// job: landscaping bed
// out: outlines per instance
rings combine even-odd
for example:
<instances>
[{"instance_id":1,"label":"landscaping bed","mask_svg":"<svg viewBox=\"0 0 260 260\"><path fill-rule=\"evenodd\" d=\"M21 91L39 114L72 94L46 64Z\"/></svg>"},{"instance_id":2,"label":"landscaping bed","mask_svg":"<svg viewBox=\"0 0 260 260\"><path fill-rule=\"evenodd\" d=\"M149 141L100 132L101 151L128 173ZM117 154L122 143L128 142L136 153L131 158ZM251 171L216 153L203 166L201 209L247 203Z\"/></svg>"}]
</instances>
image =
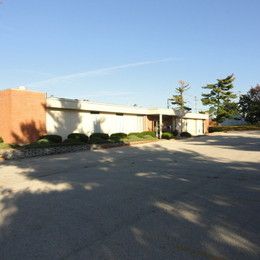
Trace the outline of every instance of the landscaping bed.
<instances>
[{"instance_id":1,"label":"landscaping bed","mask_svg":"<svg viewBox=\"0 0 260 260\"><path fill-rule=\"evenodd\" d=\"M34 157L38 157L55 154L67 153L74 152L91 150L106 149L116 147L124 146L128 146L138 144L142 144L146 143L155 142L159 140L157 139L155 140L147 140L135 141L126 143L120 142L122 143L115 143L93 144L73 145L61 146L57 146L46 148L29 148L23 149L25 148L15 149L0 149L0 158L7 160L21 159Z\"/></svg>"},{"instance_id":2,"label":"landscaping bed","mask_svg":"<svg viewBox=\"0 0 260 260\"><path fill-rule=\"evenodd\" d=\"M67 136L67 139L63 140L61 136L57 135L46 135L41 137L36 141L32 143L24 145L8 144L4 143L0 137L0 160L7 160L29 158L55 154L66 153L88 150L104 149L122 146L127 146L139 144L143 144L152 142L156 142L159 140L156 136L155 132L149 131L145 131L143 132L136 132L127 134L123 133L115 133L109 136L108 134L102 133L94 133L88 137L87 135L80 133L72 133ZM187 132L182 132L178 137L178 131L174 130L176 131L170 132L163 132L162 139L180 139L191 137L191 134Z\"/></svg>"},{"instance_id":3,"label":"landscaping bed","mask_svg":"<svg viewBox=\"0 0 260 260\"><path fill-rule=\"evenodd\" d=\"M67 139L63 140L61 136L57 135L48 135L40 137L38 140L32 143L24 145L20 145L6 144L0 138L0 159L8 160L17 159L36 157L55 154L66 153L88 150L104 149L122 146L127 146L146 143L155 142L159 140L156 136L155 132L149 131L142 132L136 132L127 134L123 133L115 133L109 136L108 134L102 133L94 133L88 137L87 135L80 133L72 133L68 135ZM184 132L180 133L180 137L177 136L179 132L175 131L173 132L163 132L162 139L180 139L191 137L191 134Z\"/></svg>"},{"instance_id":4,"label":"landscaping bed","mask_svg":"<svg viewBox=\"0 0 260 260\"><path fill-rule=\"evenodd\" d=\"M16 159L20 159L34 157L55 154L65 153L78 151L89 150L90 148L89 146L85 145L72 145L68 146L57 146L46 148L47 147L41 148L29 148L9 149L0 150L0 157L6 160Z\"/></svg>"},{"instance_id":5,"label":"landscaping bed","mask_svg":"<svg viewBox=\"0 0 260 260\"><path fill-rule=\"evenodd\" d=\"M143 132L141 133L131 133L128 135L121 133L114 134L109 137L107 134L100 133L93 134L89 137L83 134L74 133L67 136L69 137L63 141L61 137L56 135L50 135L44 136L40 138L36 142L29 144L21 146L17 145L11 145L0 142L0 158L5 159L3 160L19 159L43 156L47 155L65 153L88 150L104 149L108 148L138 144L151 142L158 141L153 132Z\"/></svg>"}]
</instances>

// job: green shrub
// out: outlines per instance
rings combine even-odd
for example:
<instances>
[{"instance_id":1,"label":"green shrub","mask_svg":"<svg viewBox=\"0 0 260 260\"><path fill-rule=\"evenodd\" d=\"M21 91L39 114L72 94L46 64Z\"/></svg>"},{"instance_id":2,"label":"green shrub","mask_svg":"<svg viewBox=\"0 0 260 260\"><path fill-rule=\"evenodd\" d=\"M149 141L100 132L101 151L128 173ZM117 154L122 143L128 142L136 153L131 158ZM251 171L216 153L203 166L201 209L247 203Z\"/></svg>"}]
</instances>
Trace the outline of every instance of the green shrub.
<instances>
[{"instance_id":1,"label":"green shrub","mask_svg":"<svg viewBox=\"0 0 260 260\"><path fill-rule=\"evenodd\" d=\"M38 141L42 139L45 139L49 141L49 142L56 143L62 143L62 137L58 135L43 135L45 136L41 136L38 140Z\"/></svg>"},{"instance_id":2,"label":"green shrub","mask_svg":"<svg viewBox=\"0 0 260 260\"><path fill-rule=\"evenodd\" d=\"M148 135L153 137L156 138L156 133L153 131L144 131L140 133L139 132L139 136L141 134L143 136L147 136Z\"/></svg>"},{"instance_id":3,"label":"green shrub","mask_svg":"<svg viewBox=\"0 0 260 260\"><path fill-rule=\"evenodd\" d=\"M179 132L176 128L175 130L172 131L172 134L174 137L178 136Z\"/></svg>"},{"instance_id":4,"label":"green shrub","mask_svg":"<svg viewBox=\"0 0 260 260\"><path fill-rule=\"evenodd\" d=\"M193 136L188 132L183 132L179 134L181 135L179 136L183 137L188 138Z\"/></svg>"},{"instance_id":5,"label":"green shrub","mask_svg":"<svg viewBox=\"0 0 260 260\"><path fill-rule=\"evenodd\" d=\"M89 143L94 144L99 144L108 143L109 141L109 135L104 133L95 133L91 134L91 135L89 139Z\"/></svg>"},{"instance_id":6,"label":"green shrub","mask_svg":"<svg viewBox=\"0 0 260 260\"><path fill-rule=\"evenodd\" d=\"M153 140L156 138L150 135L145 135L141 138L147 140Z\"/></svg>"},{"instance_id":7,"label":"green shrub","mask_svg":"<svg viewBox=\"0 0 260 260\"><path fill-rule=\"evenodd\" d=\"M174 135L170 132L163 132L162 135L162 139L167 139L168 140L172 138L173 136Z\"/></svg>"},{"instance_id":8,"label":"green shrub","mask_svg":"<svg viewBox=\"0 0 260 260\"><path fill-rule=\"evenodd\" d=\"M227 131L227 129L225 129L222 127L209 127L208 130L209 133L218 132Z\"/></svg>"},{"instance_id":9,"label":"green shrub","mask_svg":"<svg viewBox=\"0 0 260 260\"><path fill-rule=\"evenodd\" d=\"M5 142L0 142L0 149L6 149L13 148L12 145L4 143Z\"/></svg>"},{"instance_id":10,"label":"green shrub","mask_svg":"<svg viewBox=\"0 0 260 260\"><path fill-rule=\"evenodd\" d=\"M84 144L87 142L82 142L81 140L72 138L67 138L69 139L65 139L63 142L63 144L67 144L70 145L68 144L75 145L80 144Z\"/></svg>"},{"instance_id":11,"label":"green shrub","mask_svg":"<svg viewBox=\"0 0 260 260\"><path fill-rule=\"evenodd\" d=\"M33 143L42 144L53 144L53 142L48 139L44 138L42 139L40 139Z\"/></svg>"},{"instance_id":12,"label":"green shrub","mask_svg":"<svg viewBox=\"0 0 260 260\"><path fill-rule=\"evenodd\" d=\"M110 139L116 142L123 141L121 140L127 137L127 134L123 133L113 133L115 134L111 134Z\"/></svg>"},{"instance_id":13,"label":"green shrub","mask_svg":"<svg viewBox=\"0 0 260 260\"><path fill-rule=\"evenodd\" d=\"M129 138L129 136L133 136L137 137L142 138L142 134L139 132L132 132L127 135Z\"/></svg>"},{"instance_id":14,"label":"green shrub","mask_svg":"<svg viewBox=\"0 0 260 260\"><path fill-rule=\"evenodd\" d=\"M156 138L156 133L152 131L145 131L141 132L132 132L127 135L130 136L136 136L140 138L144 138L144 136L148 136L148 135L154 138Z\"/></svg>"},{"instance_id":15,"label":"green shrub","mask_svg":"<svg viewBox=\"0 0 260 260\"><path fill-rule=\"evenodd\" d=\"M56 146L62 144L60 143L54 143L47 139L43 138L44 139L40 139L35 142L22 146L25 148L44 148Z\"/></svg>"},{"instance_id":16,"label":"green shrub","mask_svg":"<svg viewBox=\"0 0 260 260\"><path fill-rule=\"evenodd\" d=\"M0 137L0 143L3 143L4 142L2 137Z\"/></svg>"},{"instance_id":17,"label":"green shrub","mask_svg":"<svg viewBox=\"0 0 260 260\"><path fill-rule=\"evenodd\" d=\"M50 141L50 140L43 138L45 139L40 139L35 142L34 142L30 144L24 145L23 147L28 149L29 148L48 148L55 147L59 146L68 145L85 144L79 140L75 139L66 139L61 143L56 143Z\"/></svg>"},{"instance_id":18,"label":"green shrub","mask_svg":"<svg viewBox=\"0 0 260 260\"><path fill-rule=\"evenodd\" d=\"M132 140L143 140L141 139L149 140L149 139L151 140L155 138L156 138L156 133L151 131L145 131L141 132L132 132L127 135L127 138Z\"/></svg>"},{"instance_id":19,"label":"green shrub","mask_svg":"<svg viewBox=\"0 0 260 260\"><path fill-rule=\"evenodd\" d=\"M26 148L49 148L55 146L52 142L52 144L48 143L39 143L35 142L24 146Z\"/></svg>"},{"instance_id":20,"label":"green shrub","mask_svg":"<svg viewBox=\"0 0 260 260\"><path fill-rule=\"evenodd\" d=\"M97 137L91 137L89 142L92 144L102 144L109 143L111 142L107 139L105 139Z\"/></svg>"},{"instance_id":21,"label":"green shrub","mask_svg":"<svg viewBox=\"0 0 260 260\"><path fill-rule=\"evenodd\" d=\"M46 135L41 137L39 137L41 138L34 142L23 146L25 148L45 148L57 146L62 144L62 140L61 136L55 135Z\"/></svg>"},{"instance_id":22,"label":"green shrub","mask_svg":"<svg viewBox=\"0 0 260 260\"><path fill-rule=\"evenodd\" d=\"M127 142L136 141L139 141L143 139L133 133L132 133L128 135L126 139L123 139Z\"/></svg>"},{"instance_id":23,"label":"green shrub","mask_svg":"<svg viewBox=\"0 0 260 260\"><path fill-rule=\"evenodd\" d=\"M243 125L239 126L215 126L209 127L208 131L210 132L208 133L218 132L235 131L241 131L256 130L260 130L260 125Z\"/></svg>"},{"instance_id":24,"label":"green shrub","mask_svg":"<svg viewBox=\"0 0 260 260\"><path fill-rule=\"evenodd\" d=\"M94 138L94 139L99 138L99 139L108 140L109 139L109 135L105 133L93 133L92 135L91 133L90 140Z\"/></svg>"},{"instance_id":25,"label":"green shrub","mask_svg":"<svg viewBox=\"0 0 260 260\"><path fill-rule=\"evenodd\" d=\"M88 136L83 133L72 133L68 135L66 140L70 139L73 140L78 141L84 143L88 143L89 138L88 137ZM68 142L70 141L65 141Z\"/></svg>"}]
</instances>

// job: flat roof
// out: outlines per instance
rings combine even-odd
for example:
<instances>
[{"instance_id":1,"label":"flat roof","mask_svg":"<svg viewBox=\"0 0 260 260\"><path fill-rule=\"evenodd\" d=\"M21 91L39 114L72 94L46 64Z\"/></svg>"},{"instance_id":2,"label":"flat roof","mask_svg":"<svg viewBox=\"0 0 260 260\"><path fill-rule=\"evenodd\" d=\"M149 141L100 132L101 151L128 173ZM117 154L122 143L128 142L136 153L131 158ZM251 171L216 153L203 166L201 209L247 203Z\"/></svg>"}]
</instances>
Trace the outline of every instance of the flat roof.
<instances>
[{"instance_id":1,"label":"flat roof","mask_svg":"<svg viewBox=\"0 0 260 260\"><path fill-rule=\"evenodd\" d=\"M125 114L144 115L159 115L159 114L171 116L180 116L179 112L173 109L161 108L146 108L133 106L119 105L103 103L96 102L85 100L72 99L64 98L51 97L47 97L46 104L47 108L54 109L74 110L81 111L94 111L108 113L121 113ZM183 115L183 118L203 119L207 119L209 118L208 114L192 113L187 113Z\"/></svg>"}]
</instances>

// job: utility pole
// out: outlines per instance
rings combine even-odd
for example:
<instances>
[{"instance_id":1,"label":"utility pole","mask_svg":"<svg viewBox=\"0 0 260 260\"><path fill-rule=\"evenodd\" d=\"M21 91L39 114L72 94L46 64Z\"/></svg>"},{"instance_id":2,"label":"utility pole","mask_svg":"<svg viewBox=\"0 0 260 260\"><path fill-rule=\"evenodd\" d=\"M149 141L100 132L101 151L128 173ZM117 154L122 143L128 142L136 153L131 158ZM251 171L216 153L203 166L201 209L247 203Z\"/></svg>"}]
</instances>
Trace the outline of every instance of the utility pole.
<instances>
[{"instance_id":1,"label":"utility pole","mask_svg":"<svg viewBox=\"0 0 260 260\"><path fill-rule=\"evenodd\" d=\"M197 113L197 96L194 96L194 112Z\"/></svg>"},{"instance_id":2,"label":"utility pole","mask_svg":"<svg viewBox=\"0 0 260 260\"><path fill-rule=\"evenodd\" d=\"M170 107L170 100L172 99L168 98L167 101L167 109L171 108Z\"/></svg>"}]
</instances>

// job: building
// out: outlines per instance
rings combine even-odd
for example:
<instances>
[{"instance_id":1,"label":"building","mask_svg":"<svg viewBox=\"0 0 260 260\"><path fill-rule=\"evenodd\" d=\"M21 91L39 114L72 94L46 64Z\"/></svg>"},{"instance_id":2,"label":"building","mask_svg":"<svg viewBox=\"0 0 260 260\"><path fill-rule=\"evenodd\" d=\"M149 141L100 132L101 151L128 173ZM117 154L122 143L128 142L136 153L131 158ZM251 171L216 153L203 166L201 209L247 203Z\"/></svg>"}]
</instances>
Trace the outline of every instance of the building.
<instances>
[{"instance_id":1,"label":"building","mask_svg":"<svg viewBox=\"0 0 260 260\"><path fill-rule=\"evenodd\" d=\"M43 93L39 92L29 91L23 88L9 89L0 91L0 136L8 143L26 143L34 141L41 135L46 134L57 134L65 138L72 132L79 132L89 135L94 132L101 132L110 134L118 132L128 133L132 132L151 131L157 131L160 138L162 131L170 131L175 129L180 130L182 124L182 131L190 132L193 136L206 134L208 127L208 115L193 113L188 113L184 115L181 123L180 115L172 109L156 108L143 108L131 106L124 106L92 102L85 100L80 100L50 97Z\"/></svg>"}]
</instances>

